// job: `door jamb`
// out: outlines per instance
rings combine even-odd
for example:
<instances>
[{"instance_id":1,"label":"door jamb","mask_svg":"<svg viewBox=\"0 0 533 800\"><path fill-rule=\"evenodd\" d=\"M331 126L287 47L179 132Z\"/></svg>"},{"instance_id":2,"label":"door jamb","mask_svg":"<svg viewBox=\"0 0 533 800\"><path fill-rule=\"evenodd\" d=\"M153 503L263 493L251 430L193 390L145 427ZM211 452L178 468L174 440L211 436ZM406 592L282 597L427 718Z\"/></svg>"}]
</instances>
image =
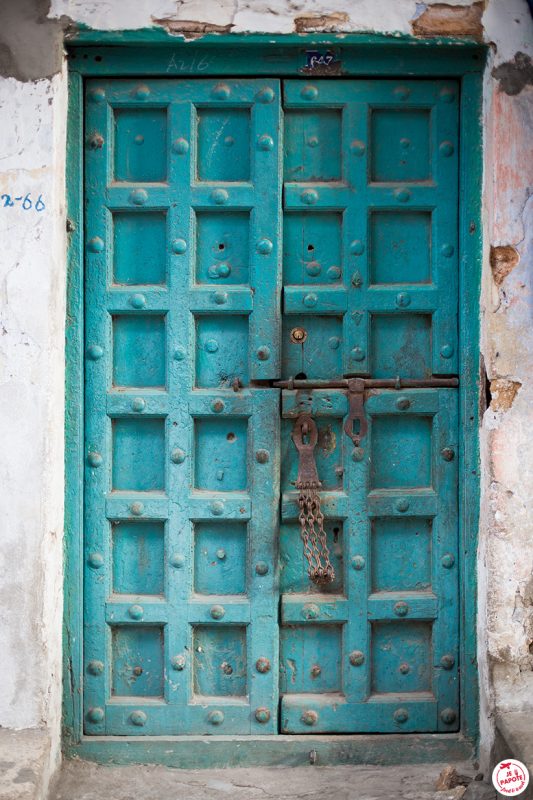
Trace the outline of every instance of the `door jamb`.
<instances>
[{"instance_id":1,"label":"door jamb","mask_svg":"<svg viewBox=\"0 0 533 800\"><path fill-rule=\"evenodd\" d=\"M487 48L473 42L443 38L430 40L362 34L336 35L209 35L189 44L157 28L138 31L108 32L82 30L68 40L69 52L66 183L68 220L66 345L65 572L63 648L63 746L66 753L100 761L165 763L172 766L223 766L309 763L309 749L317 752L320 763L410 763L471 757L477 751L479 731L479 696L476 635L477 591L476 563L480 489L478 432L480 413L479 297L482 256L482 82ZM200 737L84 737L82 721L83 493L83 382L84 376L83 217L83 81L86 76L156 75L167 77L236 74L294 77L323 75L306 71L306 52L326 48L341 57L341 71L327 74L359 77L422 78L452 77L460 80L459 253L459 335L462 358L459 425L460 429L459 470L464 479L459 481L461 674L460 696L461 730L459 734L429 734L322 736ZM220 66L198 69L211 53ZM179 70L169 74L169 55Z\"/></svg>"}]
</instances>

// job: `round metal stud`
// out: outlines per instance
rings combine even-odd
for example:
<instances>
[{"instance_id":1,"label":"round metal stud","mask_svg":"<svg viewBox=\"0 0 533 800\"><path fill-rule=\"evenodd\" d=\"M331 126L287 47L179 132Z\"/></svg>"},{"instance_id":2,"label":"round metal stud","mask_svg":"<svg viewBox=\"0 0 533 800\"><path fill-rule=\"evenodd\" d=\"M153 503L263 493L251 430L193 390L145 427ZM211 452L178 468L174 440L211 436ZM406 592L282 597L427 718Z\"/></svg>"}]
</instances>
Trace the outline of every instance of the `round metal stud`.
<instances>
[{"instance_id":1,"label":"round metal stud","mask_svg":"<svg viewBox=\"0 0 533 800\"><path fill-rule=\"evenodd\" d=\"M399 672L404 675L408 674L410 672L410 668L408 664L406 663L402 663L399 667Z\"/></svg>"},{"instance_id":2,"label":"round metal stud","mask_svg":"<svg viewBox=\"0 0 533 800\"><path fill-rule=\"evenodd\" d=\"M144 512L144 505L143 503L139 501L135 501L130 505L129 509L132 515L137 516L141 516Z\"/></svg>"},{"instance_id":3,"label":"round metal stud","mask_svg":"<svg viewBox=\"0 0 533 800\"><path fill-rule=\"evenodd\" d=\"M215 271L216 269L216 275L221 278L228 278L231 273L231 268L229 264L225 263L221 263L216 266Z\"/></svg>"},{"instance_id":4,"label":"round metal stud","mask_svg":"<svg viewBox=\"0 0 533 800\"><path fill-rule=\"evenodd\" d=\"M453 724L456 720L457 716L455 711L450 708L446 708L441 712L440 717L443 723L449 725Z\"/></svg>"},{"instance_id":5,"label":"round metal stud","mask_svg":"<svg viewBox=\"0 0 533 800\"><path fill-rule=\"evenodd\" d=\"M218 205L222 205L228 202L229 197L228 192L224 189L215 189L211 194L211 198L214 203Z\"/></svg>"},{"instance_id":6,"label":"round metal stud","mask_svg":"<svg viewBox=\"0 0 533 800\"><path fill-rule=\"evenodd\" d=\"M172 144L172 149L174 153L181 155L186 154L189 150L189 145L188 141L184 138L179 138L174 140Z\"/></svg>"},{"instance_id":7,"label":"round metal stud","mask_svg":"<svg viewBox=\"0 0 533 800\"><path fill-rule=\"evenodd\" d=\"M396 400L396 407L400 410L407 410L411 405L411 401L406 397L401 397Z\"/></svg>"},{"instance_id":8,"label":"round metal stud","mask_svg":"<svg viewBox=\"0 0 533 800\"><path fill-rule=\"evenodd\" d=\"M268 450L264 449L260 449L256 451L256 459L258 463L264 464L268 462L270 458L270 454Z\"/></svg>"},{"instance_id":9,"label":"round metal stud","mask_svg":"<svg viewBox=\"0 0 533 800\"><path fill-rule=\"evenodd\" d=\"M306 263L305 266L306 273L312 277L317 277L321 272L321 263L315 260L313 260Z\"/></svg>"},{"instance_id":10,"label":"round metal stud","mask_svg":"<svg viewBox=\"0 0 533 800\"><path fill-rule=\"evenodd\" d=\"M186 664L186 659L184 655L180 654L172 657L171 660L171 665L174 670L181 671L185 668Z\"/></svg>"},{"instance_id":11,"label":"round metal stud","mask_svg":"<svg viewBox=\"0 0 533 800\"><path fill-rule=\"evenodd\" d=\"M311 603L306 603L303 607L301 612L303 619L315 619L319 618L320 614L320 609L318 605Z\"/></svg>"},{"instance_id":12,"label":"round metal stud","mask_svg":"<svg viewBox=\"0 0 533 800\"><path fill-rule=\"evenodd\" d=\"M214 353L218 351L219 347L217 340L213 339L208 339L205 343L205 350L210 353Z\"/></svg>"},{"instance_id":13,"label":"round metal stud","mask_svg":"<svg viewBox=\"0 0 533 800\"><path fill-rule=\"evenodd\" d=\"M355 140L351 142L350 148L352 153L357 156L362 156L365 152L366 147L364 142L360 140Z\"/></svg>"},{"instance_id":14,"label":"round metal stud","mask_svg":"<svg viewBox=\"0 0 533 800\"><path fill-rule=\"evenodd\" d=\"M446 553L441 559L441 563L444 568L446 569L450 569L454 566L455 562L455 558L453 554L449 553Z\"/></svg>"},{"instance_id":15,"label":"round metal stud","mask_svg":"<svg viewBox=\"0 0 533 800\"><path fill-rule=\"evenodd\" d=\"M399 292L396 297L396 302L397 306L402 307L406 307L410 305L411 299L408 293L404 292Z\"/></svg>"},{"instance_id":16,"label":"round metal stud","mask_svg":"<svg viewBox=\"0 0 533 800\"><path fill-rule=\"evenodd\" d=\"M263 561L258 561L255 567L255 570L256 574L262 576L266 575L269 571L269 567L267 563Z\"/></svg>"},{"instance_id":17,"label":"round metal stud","mask_svg":"<svg viewBox=\"0 0 533 800\"><path fill-rule=\"evenodd\" d=\"M218 560L225 560L226 558L226 552L223 548L219 548L216 552L216 556Z\"/></svg>"},{"instance_id":18,"label":"round metal stud","mask_svg":"<svg viewBox=\"0 0 533 800\"><path fill-rule=\"evenodd\" d=\"M257 250L260 254L267 255L271 253L273 248L272 241L266 238L263 238L258 241L257 246Z\"/></svg>"},{"instance_id":19,"label":"round metal stud","mask_svg":"<svg viewBox=\"0 0 533 800\"><path fill-rule=\"evenodd\" d=\"M409 501L405 498L401 498L396 501L395 506L395 510L401 513L405 513L409 508Z\"/></svg>"},{"instance_id":20,"label":"round metal stud","mask_svg":"<svg viewBox=\"0 0 533 800\"><path fill-rule=\"evenodd\" d=\"M207 718L210 724L215 725L221 725L224 720L224 713L220 710L214 710L209 712Z\"/></svg>"},{"instance_id":21,"label":"round metal stud","mask_svg":"<svg viewBox=\"0 0 533 800\"><path fill-rule=\"evenodd\" d=\"M409 716L408 711L402 708L399 708L394 712L393 717L394 721L398 723L404 723L408 720Z\"/></svg>"},{"instance_id":22,"label":"round metal stud","mask_svg":"<svg viewBox=\"0 0 533 800\"><path fill-rule=\"evenodd\" d=\"M101 466L103 462L103 459L100 453L96 452L90 452L87 458L89 465L94 468L97 468Z\"/></svg>"},{"instance_id":23,"label":"round metal stud","mask_svg":"<svg viewBox=\"0 0 533 800\"><path fill-rule=\"evenodd\" d=\"M87 562L91 568L96 569L100 569L104 563L104 559L101 553L95 552L90 553L87 559Z\"/></svg>"},{"instance_id":24,"label":"round metal stud","mask_svg":"<svg viewBox=\"0 0 533 800\"><path fill-rule=\"evenodd\" d=\"M362 555L357 555L352 558L352 565L353 567L356 571L360 571L364 569L365 565L365 559Z\"/></svg>"},{"instance_id":25,"label":"round metal stud","mask_svg":"<svg viewBox=\"0 0 533 800\"><path fill-rule=\"evenodd\" d=\"M394 613L398 616L403 617L407 615L409 610L409 607L407 603L403 601L398 601L394 606Z\"/></svg>"},{"instance_id":26,"label":"round metal stud","mask_svg":"<svg viewBox=\"0 0 533 800\"><path fill-rule=\"evenodd\" d=\"M307 205L313 205L317 203L318 199L318 192L313 189L308 189L303 192L300 196L301 202Z\"/></svg>"},{"instance_id":27,"label":"round metal stud","mask_svg":"<svg viewBox=\"0 0 533 800\"><path fill-rule=\"evenodd\" d=\"M360 666L364 663L365 659L363 652L357 650L353 650L349 655L349 661L352 666Z\"/></svg>"},{"instance_id":28,"label":"round metal stud","mask_svg":"<svg viewBox=\"0 0 533 800\"><path fill-rule=\"evenodd\" d=\"M318 715L316 711L312 710L307 710L302 713L301 718L302 723L309 726L314 726L318 721Z\"/></svg>"},{"instance_id":29,"label":"round metal stud","mask_svg":"<svg viewBox=\"0 0 533 800\"><path fill-rule=\"evenodd\" d=\"M90 345L87 351L88 357L92 360L97 360L102 357L104 352L102 347L98 345Z\"/></svg>"},{"instance_id":30,"label":"round metal stud","mask_svg":"<svg viewBox=\"0 0 533 800\"><path fill-rule=\"evenodd\" d=\"M355 240L351 242L350 248L350 252L354 255L363 255L365 248L364 243L360 240Z\"/></svg>"},{"instance_id":31,"label":"round metal stud","mask_svg":"<svg viewBox=\"0 0 533 800\"><path fill-rule=\"evenodd\" d=\"M145 409L146 405L146 401L142 398L138 397L133 399L131 403L131 407L134 412L141 412Z\"/></svg>"},{"instance_id":32,"label":"round metal stud","mask_svg":"<svg viewBox=\"0 0 533 800\"><path fill-rule=\"evenodd\" d=\"M211 503L210 509L212 515L217 516L221 516L224 511L224 504L221 500L216 500Z\"/></svg>"},{"instance_id":33,"label":"round metal stud","mask_svg":"<svg viewBox=\"0 0 533 800\"><path fill-rule=\"evenodd\" d=\"M257 358L261 361L265 361L269 360L270 356L270 349L266 346L261 346L257 351Z\"/></svg>"},{"instance_id":34,"label":"round metal stud","mask_svg":"<svg viewBox=\"0 0 533 800\"><path fill-rule=\"evenodd\" d=\"M140 134L139 134L134 137L134 142L138 145L140 145L144 143L144 136Z\"/></svg>"},{"instance_id":35,"label":"round metal stud","mask_svg":"<svg viewBox=\"0 0 533 800\"><path fill-rule=\"evenodd\" d=\"M356 462L360 462L363 460L364 456L364 449L356 446L352 452L352 460Z\"/></svg>"},{"instance_id":36,"label":"round metal stud","mask_svg":"<svg viewBox=\"0 0 533 800\"><path fill-rule=\"evenodd\" d=\"M256 670L262 674L266 673L270 671L271 665L269 659L265 657L259 657L256 662Z\"/></svg>"},{"instance_id":37,"label":"round metal stud","mask_svg":"<svg viewBox=\"0 0 533 800\"><path fill-rule=\"evenodd\" d=\"M443 102L450 103L454 101L456 95L456 91L454 87L448 86L444 86L440 92L440 96Z\"/></svg>"},{"instance_id":38,"label":"round metal stud","mask_svg":"<svg viewBox=\"0 0 533 800\"><path fill-rule=\"evenodd\" d=\"M171 566L177 569L182 568L185 564L185 556L179 553L173 553L170 558L170 562Z\"/></svg>"},{"instance_id":39,"label":"round metal stud","mask_svg":"<svg viewBox=\"0 0 533 800\"><path fill-rule=\"evenodd\" d=\"M309 147L314 148L318 146L319 142L318 137L314 136L312 136L308 138L306 143Z\"/></svg>"},{"instance_id":40,"label":"round metal stud","mask_svg":"<svg viewBox=\"0 0 533 800\"><path fill-rule=\"evenodd\" d=\"M451 654L446 654L441 658L440 663L443 669L447 670L451 670L455 664L455 657Z\"/></svg>"},{"instance_id":41,"label":"round metal stud","mask_svg":"<svg viewBox=\"0 0 533 800\"><path fill-rule=\"evenodd\" d=\"M218 620L223 618L225 614L225 610L223 606L219 605L213 605L210 610L210 616L214 619Z\"/></svg>"},{"instance_id":42,"label":"round metal stud","mask_svg":"<svg viewBox=\"0 0 533 800\"><path fill-rule=\"evenodd\" d=\"M341 276L341 269L337 266L331 266L327 271L327 276L329 280L334 281L338 280Z\"/></svg>"},{"instance_id":43,"label":"round metal stud","mask_svg":"<svg viewBox=\"0 0 533 800\"><path fill-rule=\"evenodd\" d=\"M265 707L258 707L255 712L255 716L256 720L260 723L266 723L270 720L271 716L269 709Z\"/></svg>"},{"instance_id":44,"label":"round metal stud","mask_svg":"<svg viewBox=\"0 0 533 800\"><path fill-rule=\"evenodd\" d=\"M450 257L454 254L454 247L451 243L446 243L442 245L441 250L441 254L445 257L449 258Z\"/></svg>"},{"instance_id":45,"label":"round metal stud","mask_svg":"<svg viewBox=\"0 0 533 800\"><path fill-rule=\"evenodd\" d=\"M219 305L223 305L227 303L228 297L228 296L227 292L222 291L218 291L214 293L213 297L215 304Z\"/></svg>"},{"instance_id":46,"label":"round metal stud","mask_svg":"<svg viewBox=\"0 0 533 800\"><path fill-rule=\"evenodd\" d=\"M401 148L405 150L408 149L411 143L410 139L406 138L401 138L400 140L400 144Z\"/></svg>"},{"instance_id":47,"label":"round metal stud","mask_svg":"<svg viewBox=\"0 0 533 800\"><path fill-rule=\"evenodd\" d=\"M318 95L318 90L315 86L311 85L307 85L302 88L301 93L301 97L306 100L315 100Z\"/></svg>"},{"instance_id":48,"label":"round metal stud","mask_svg":"<svg viewBox=\"0 0 533 800\"><path fill-rule=\"evenodd\" d=\"M360 347L357 347L353 348L350 354L352 359L355 361L360 362L364 360L365 358L365 352Z\"/></svg>"},{"instance_id":49,"label":"round metal stud","mask_svg":"<svg viewBox=\"0 0 533 800\"><path fill-rule=\"evenodd\" d=\"M97 707L93 707L88 710L87 714L87 718L89 722L94 723L99 723L103 721L104 717L104 712L102 708Z\"/></svg>"},{"instance_id":50,"label":"round metal stud","mask_svg":"<svg viewBox=\"0 0 533 800\"><path fill-rule=\"evenodd\" d=\"M449 141L445 141L440 144L439 149L440 153L445 157L451 156L454 152L454 145Z\"/></svg>"},{"instance_id":51,"label":"round metal stud","mask_svg":"<svg viewBox=\"0 0 533 800\"><path fill-rule=\"evenodd\" d=\"M128 614L132 619L137 620L141 620L144 615L144 611L143 607L137 604L133 604L128 610Z\"/></svg>"},{"instance_id":52,"label":"round metal stud","mask_svg":"<svg viewBox=\"0 0 533 800\"><path fill-rule=\"evenodd\" d=\"M187 244L185 240L181 238L179 238L172 241L172 249L175 254L180 254L180 255L185 253L187 249Z\"/></svg>"},{"instance_id":53,"label":"round metal stud","mask_svg":"<svg viewBox=\"0 0 533 800\"><path fill-rule=\"evenodd\" d=\"M361 274L358 270L353 273L351 281L352 285L356 288L360 288L361 287L363 283Z\"/></svg>"},{"instance_id":54,"label":"round metal stud","mask_svg":"<svg viewBox=\"0 0 533 800\"><path fill-rule=\"evenodd\" d=\"M186 355L186 350L182 347L180 346L175 349L174 354L174 360L178 361L182 361L185 359Z\"/></svg>"},{"instance_id":55,"label":"round metal stud","mask_svg":"<svg viewBox=\"0 0 533 800\"><path fill-rule=\"evenodd\" d=\"M185 451L180 448L174 448L171 453L171 461L176 464L181 464L185 461L186 455Z\"/></svg>"},{"instance_id":56,"label":"round metal stud","mask_svg":"<svg viewBox=\"0 0 533 800\"><path fill-rule=\"evenodd\" d=\"M452 357L454 352L454 349L452 345L448 344L441 346L440 353L442 357L448 359Z\"/></svg>"},{"instance_id":57,"label":"round metal stud","mask_svg":"<svg viewBox=\"0 0 533 800\"><path fill-rule=\"evenodd\" d=\"M223 83L219 83L212 89L211 94L213 97L219 100L226 100L229 98L231 91L228 85Z\"/></svg>"},{"instance_id":58,"label":"round metal stud","mask_svg":"<svg viewBox=\"0 0 533 800\"><path fill-rule=\"evenodd\" d=\"M88 242L87 247L90 252L97 253L104 251L104 241L99 237L92 237Z\"/></svg>"},{"instance_id":59,"label":"round metal stud","mask_svg":"<svg viewBox=\"0 0 533 800\"><path fill-rule=\"evenodd\" d=\"M339 348L340 344L340 338L336 336L332 336L334 337L329 337L328 342L328 347L333 350L337 350Z\"/></svg>"},{"instance_id":60,"label":"round metal stud","mask_svg":"<svg viewBox=\"0 0 533 800\"><path fill-rule=\"evenodd\" d=\"M307 308L311 308L316 306L318 301L318 298L316 294L312 293L305 295L302 302Z\"/></svg>"},{"instance_id":61,"label":"round metal stud","mask_svg":"<svg viewBox=\"0 0 533 800\"><path fill-rule=\"evenodd\" d=\"M394 93L395 97L401 100L406 100L410 96L411 90L406 85L402 85L394 88Z\"/></svg>"},{"instance_id":62,"label":"round metal stud","mask_svg":"<svg viewBox=\"0 0 533 800\"><path fill-rule=\"evenodd\" d=\"M141 84L136 88L135 93L136 98L140 100L144 100L148 98L151 92L149 87L145 84Z\"/></svg>"},{"instance_id":63,"label":"round metal stud","mask_svg":"<svg viewBox=\"0 0 533 800\"><path fill-rule=\"evenodd\" d=\"M89 91L89 99L91 102L100 103L104 102L106 98L105 90L101 87L95 87Z\"/></svg>"},{"instance_id":64,"label":"round metal stud","mask_svg":"<svg viewBox=\"0 0 533 800\"><path fill-rule=\"evenodd\" d=\"M259 102L266 104L270 103L274 100L275 94L272 88L267 86L263 88L257 93L256 98Z\"/></svg>"},{"instance_id":65,"label":"round metal stud","mask_svg":"<svg viewBox=\"0 0 533 800\"><path fill-rule=\"evenodd\" d=\"M136 205L144 205L148 199L148 193L143 189L137 189L132 191L129 197L130 202Z\"/></svg>"},{"instance_id":66,"label":"round metal stud","mask_svg":"<svg viewBox=\"0 0 533 800\"><path fill-rule=\"evenodd\" d=\"M129 719L131 723L135 726L139 727L143 727L147 721L147 717L146 713L140 710L134 710L130 715Z\"/></svg>"},{"instance_id":67,"label":"round metal stud","mask_svg":"<svg viewBox=\"0 0 533 800\"><path fill-rule=\"evenodd\" d=\"M258 140L258 148L263 151L272 151L274 144L273 138L270 136L265 134L260 136Z\"/></svg>"},{"instance_id":68,"label":"round metal stud","mask_svg":"<svg viewBox=\"0 0 533 800\"><path fill-rule=\"evenodd\" d=\"M455 451L450 447L446 447L448 448L444 448L441 452L441 456L445 461L449 462L453 461L455 456Z\"/></svg>"},{"instance_id":69,"label":"round metal stud","mask_svg":"<svg viewBox=\"0 0 533 800\"><path fill-rule=\"evenodd\" d=\"M87 665L87 670L91 675L98 676L102 674L104 670L104 665L102 661L96 660L91 660Z\"/></svg>"},{"instance_id":70,"label":"round metal stud","mask_svg":"<svg viewBox=\"0 0 533 800\"><path fill-rule=\"evenodd\" d=\"M224 410L225 406L224 401L219 398L215 398L211 403L211 410L215 413L220 413Z\"/></svg>"},{"instance_id":71,"label":"round metal stud","mask_svg":"<svg viewBox=\"0 0 533 800\"><path fill-rule=\"evenodd\" d=\"M399 188L394 191L394 195L397 200L402 203L408 202L411 196L411 192L406 188Z\"/></svg>"},{"instance_id":72,"label":"round metal stud","mask_svg":"<svg viewBox=\"0 0 533 800\"><path fill-rule=\"evenodd\" d=\"M132 307L139 310L145 308L146 304L146 298L143 294L135 293L129 297L129 302Z\"/></svg>"}]
</instances>

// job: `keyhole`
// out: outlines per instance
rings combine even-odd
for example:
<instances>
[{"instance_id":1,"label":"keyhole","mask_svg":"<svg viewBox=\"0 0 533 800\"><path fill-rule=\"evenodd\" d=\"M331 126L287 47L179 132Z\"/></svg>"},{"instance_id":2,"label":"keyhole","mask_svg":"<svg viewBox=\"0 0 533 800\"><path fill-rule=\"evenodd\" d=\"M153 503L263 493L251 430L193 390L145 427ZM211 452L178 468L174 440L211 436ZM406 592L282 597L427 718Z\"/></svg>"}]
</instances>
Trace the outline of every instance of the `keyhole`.
<instances>
[{"instance_id":1,"label":"keyhole","mask_svg":"<svg viewBox=\"0 0 533 800\"><path fill-rule=\"evenodd\" d=\"M339 528L340 527L334 527L333 530L333 540L335 544L338 542Z\"/></svg>"},{"instance_id":2,"label":"keyhole","mask_svg":"<svg viewBox=\"0 0 533 800\"><path fill-rule=\"evenodd\" d=\"M352 420L352 432L354 436L356 436L360 434L361 428L361 422L360 418L356 418Z\"/></svg>"},{"instance_id":3,"label":"keyhole","mask_svg":"<svg viewBox=\"0 0 533 800\"><path fill-rule=\"evenodd\" d=\"M225 245L223 243L219 243L218 248L221 252L222 251L225 249Z\"/></svg>"}]
</instances>

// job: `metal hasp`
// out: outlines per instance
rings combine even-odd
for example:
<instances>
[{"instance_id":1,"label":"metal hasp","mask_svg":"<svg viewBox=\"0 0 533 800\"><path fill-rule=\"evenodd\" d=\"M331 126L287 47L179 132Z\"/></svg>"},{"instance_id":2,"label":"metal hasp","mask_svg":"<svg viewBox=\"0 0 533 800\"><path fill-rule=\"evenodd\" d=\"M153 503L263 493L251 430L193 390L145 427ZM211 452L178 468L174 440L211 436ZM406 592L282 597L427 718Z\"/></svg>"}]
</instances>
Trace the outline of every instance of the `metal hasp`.
<instances>
[{"instance_id":1,"label":"metal hasp","mask_svg":"<svg viewBox=\"0 0 533 800\"><path fill-rule=\"evenodd\" d=\"M335 573L330 560L326 534L324 528L324 517L320 505L320 493L321 483L318 476L314 453L318 438L317 426L311 416L302 413L296 420L292 433L292 439L299 454L299 462L296 486L299 492L298 504L299 508L299 521L305 556L308 563L308 574L311 580L318 585L325 585L334 581Z\"/></svg>"}]
</instances>

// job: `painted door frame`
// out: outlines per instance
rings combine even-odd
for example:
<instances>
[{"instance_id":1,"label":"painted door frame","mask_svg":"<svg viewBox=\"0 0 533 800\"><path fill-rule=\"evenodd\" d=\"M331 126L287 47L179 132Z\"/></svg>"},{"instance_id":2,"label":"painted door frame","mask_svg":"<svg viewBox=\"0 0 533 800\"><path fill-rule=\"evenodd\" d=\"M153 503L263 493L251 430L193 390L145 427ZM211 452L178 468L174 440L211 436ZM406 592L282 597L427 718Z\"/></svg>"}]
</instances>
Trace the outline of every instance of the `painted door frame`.
<instances>
[{"instance_id":1,"label":"painted door frame","mask_svg":"<svg viewBox=\"0 0 533 800\"><path fill-rule=\"evenodd\" d=\"M423 40L365 34L289 35L207 35L191 43L157 28L127 32L80 31L66 41L69 60L69 91L66 168L68 252L67 277L66 360L65 554L63 747L66 754L108 763L160 763L176 767L209 767L271 765L420 762L469 758L477 751L479 702L476 630L477 598L477 538L480 494L478 429L480 412L479 303L482 251L482 83L487 49L473 42L444 39ZM84 148L83 83L86 77L142 76L158 77L235 75L285 77L323 77L454 78L460 81L459 266L459 338L462 357L459 424L462 435L459 455L459 493L461 669L460 690L461 732L444 734L222 736L132 737L83 736L82 720L83 477L84 285L83 152Z\"/></svg>"}]
</instances>

